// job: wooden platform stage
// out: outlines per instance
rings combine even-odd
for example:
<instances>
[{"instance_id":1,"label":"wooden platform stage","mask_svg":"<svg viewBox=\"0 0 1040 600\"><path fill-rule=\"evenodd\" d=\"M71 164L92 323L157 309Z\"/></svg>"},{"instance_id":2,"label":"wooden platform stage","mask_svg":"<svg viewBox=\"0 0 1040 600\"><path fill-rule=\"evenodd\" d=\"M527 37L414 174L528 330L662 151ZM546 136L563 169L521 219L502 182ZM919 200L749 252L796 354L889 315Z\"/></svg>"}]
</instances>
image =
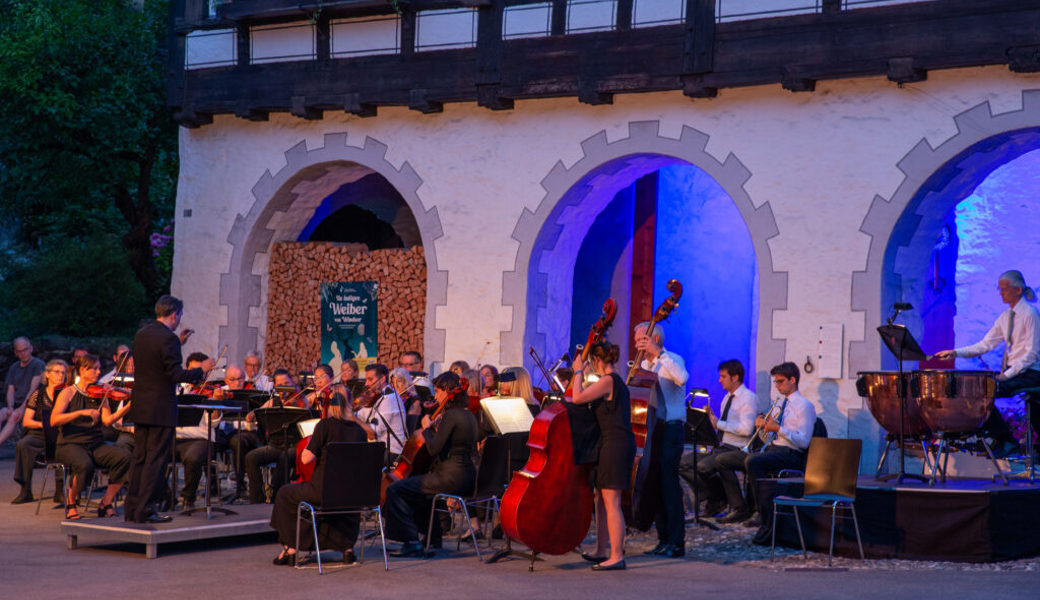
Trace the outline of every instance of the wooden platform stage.
<instances>
[{"instance_id":1,"label":"wooden platform stage","mask_svg":"<svg viewBox=\"0 0 1040 600\"><path fill-rule=\"evenodd\" d=\"M272 505L266 504L228 506L238 514L232 515L214 514L213 518L207 519L205 513L198 513L188 516L172 513L173 521L160 524L145 524L127 523L120 518L98 518L61 522L61 532L66 536L66 545L69 550L79 548L81 536L87 538L91 545L106 543L138 543L144 545L147 558L158 558L158 544L240 536L274 531L269 525Z\"/></svg>"},{"instance_id":2,"label":"wooden platform stage","mask_svg":"<svg viewBox=\"0 0 1040 600\"><path fill-rule=\"evenodd\" d=\"M985 479L950 479L931 488L925 483L906 481L900 484L878 481L871 476L860 476L855 504L866 558L891 558L969 562L996 562L1040 555L1040 485L1014 479L1008 486ZM800 510L808 548L827 553L829 540L830 511ZM839 520L835 540L835 554L858 558L852 522ZM794 518L784 516L777 523L777 544L800 549ZM802 480L770 480L761 482L763 493L770 487L773 493L798 496L802 493ZM763 527L756 538L756 542L769 544L768 531Z\"/></svg>"}]
</instances>

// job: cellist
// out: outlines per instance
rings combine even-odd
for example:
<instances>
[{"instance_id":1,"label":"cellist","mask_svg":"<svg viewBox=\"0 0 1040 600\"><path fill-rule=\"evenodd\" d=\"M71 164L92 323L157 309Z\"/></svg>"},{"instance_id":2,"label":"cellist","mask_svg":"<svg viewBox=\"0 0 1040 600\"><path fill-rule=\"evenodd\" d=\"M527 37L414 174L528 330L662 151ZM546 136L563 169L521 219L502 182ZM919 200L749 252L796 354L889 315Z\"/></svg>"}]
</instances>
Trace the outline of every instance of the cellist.
<instances>
[{"instance_id":1,"label":"cellist","mask_svg":"<svg viewBox=\"0 0 1040 600\"><path fill-rule=\"evenodd\" d=\"M592 403L601 434L595 475L597 540L595 553L582 553L584 559L594 563L593 570L622 570L626 568L624 555L625 521L621 505L622 492L630 488L632 481L632 467L637 450L631 424L631 409L628 389L623 380L615 371L614 366L618 359L619 347L605 340L595 343L591 348L589 365L600 378L590 385L585 383L585 366L580 354L574 359L573 404ZM610 544L610 554L606 555L608 537Z\"/></svg>"},{"instance_id":2,"label":"cellist","mask_svg":"<svg viewBox=\"0 0 1040 600\"><path fill-rule=\"evenodd\" d=\"M419 532L428 530L432 498L438 493L469 495L474 488L476 473L475 461L478 426L475 416L469 410L468 380L448 371L434 379L435 399L439 405L445 405L445 409L437 420L432 423L429 416L423 416L422 424L425 447L436 460L429 473L411 476L393 483L387 488L384 509L387 537L404 543L391 555L401 557L417 555L424 551L419 539ZM430 547L439 548L441 540L440 520L434 519L430 542Z\"/></svg>"}]
</instances>

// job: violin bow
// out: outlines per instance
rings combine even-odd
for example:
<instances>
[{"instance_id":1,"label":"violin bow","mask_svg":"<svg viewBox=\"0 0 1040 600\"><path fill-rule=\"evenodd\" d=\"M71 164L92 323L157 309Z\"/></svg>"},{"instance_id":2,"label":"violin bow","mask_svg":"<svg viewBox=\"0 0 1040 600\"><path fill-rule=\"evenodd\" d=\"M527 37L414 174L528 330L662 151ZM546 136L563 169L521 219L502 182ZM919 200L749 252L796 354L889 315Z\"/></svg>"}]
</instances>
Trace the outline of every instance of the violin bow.
<instances>
[{"instance_id":1,"label":"violin bow","mask_svg":"<svg viewBox=\"0 0 1040 600\"><path fill-rule=\"evenodd\" d=\"M102 407L107 404L108 399L110 392L115 388L111 380L104 385L105 391L99 405ZM115 373L121 373L130 355L129 349L123 356L120 362L116 366Z\"/></svg>"}]
</instances>

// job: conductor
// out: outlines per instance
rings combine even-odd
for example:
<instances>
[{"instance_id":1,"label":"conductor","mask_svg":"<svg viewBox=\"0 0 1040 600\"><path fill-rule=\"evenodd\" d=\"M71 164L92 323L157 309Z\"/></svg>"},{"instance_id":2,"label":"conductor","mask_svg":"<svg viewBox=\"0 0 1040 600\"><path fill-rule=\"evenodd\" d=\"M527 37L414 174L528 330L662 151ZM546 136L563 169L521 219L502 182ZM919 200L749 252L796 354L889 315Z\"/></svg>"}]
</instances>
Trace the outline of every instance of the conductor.
<instances>
[{"instance_id":1,"label":"conductor","mask_svg":"<svg viewBox=\"0 0 1040 600\"><path fill-rule=\"evenodd\" d=\"M181 346L193 332L189 329L182 330L178 336L172 332L179 326L183 312L183 301L169 295L162 295L155 304L156 320L146 324L136 333L133 344L133 353L135 360L135 383L132 406L126 418L135 424L135 445L131 464L128 493L125 504L127 522L158 523L170 521L172 517L157 514L156 506L165 495L163 478L171 456L177 418L176 383L200 383L215 364L214 359L206 359L199 368L184 370L181 366Z\"/></svg>"}]
</instances>

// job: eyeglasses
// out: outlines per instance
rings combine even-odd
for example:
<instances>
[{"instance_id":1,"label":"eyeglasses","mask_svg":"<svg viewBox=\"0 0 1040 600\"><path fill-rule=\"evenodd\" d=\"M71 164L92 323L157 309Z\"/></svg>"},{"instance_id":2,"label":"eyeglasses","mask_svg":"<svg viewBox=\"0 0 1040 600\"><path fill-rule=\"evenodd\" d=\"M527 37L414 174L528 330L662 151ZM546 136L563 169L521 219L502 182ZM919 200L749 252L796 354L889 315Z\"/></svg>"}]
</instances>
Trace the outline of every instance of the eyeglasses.
<instances>
[{"instance_id":1,"label":"eyeglasses","mask_svg":"<svg viewBox=\"0 0 1040 600\"><path fill-rule=\"evenodd\" d=\"M242 381L246 378L244 377L226 377L227 382L228 381Z\"/></svg>"}]
</instances>

